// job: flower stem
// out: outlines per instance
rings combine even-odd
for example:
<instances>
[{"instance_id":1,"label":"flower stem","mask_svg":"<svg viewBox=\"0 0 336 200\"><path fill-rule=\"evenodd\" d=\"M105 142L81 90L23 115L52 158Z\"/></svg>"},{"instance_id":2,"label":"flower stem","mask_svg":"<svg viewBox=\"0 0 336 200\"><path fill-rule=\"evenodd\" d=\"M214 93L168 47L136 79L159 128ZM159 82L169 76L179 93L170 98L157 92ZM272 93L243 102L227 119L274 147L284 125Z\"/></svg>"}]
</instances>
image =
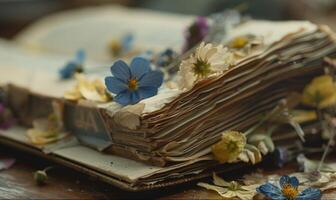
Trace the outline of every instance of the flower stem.
<instances>
[{"instance_id":1,"label":"flower stem","mask_svg":"<svg viewBox=\"0 0 336 200\"><path fill-rule=\"evenodd\" d=\"M320 171L322 166L324 162L329 151L330 147L332 144L334 139L335 133L335 132L332 128L332 130L327 146L323 154L318 166L317 171L321 172Z\"/></svg>"},{"instance_id":2,"label":"flower stem","mask_svg":"<svg viewBox=\"0 0 336 200\"><path fill-rule=\"evenodd\" d=\"M42 171L46 172L54 168L54 166L50 166L48 167L47 167Z\"/></svg>"}]
</instances>

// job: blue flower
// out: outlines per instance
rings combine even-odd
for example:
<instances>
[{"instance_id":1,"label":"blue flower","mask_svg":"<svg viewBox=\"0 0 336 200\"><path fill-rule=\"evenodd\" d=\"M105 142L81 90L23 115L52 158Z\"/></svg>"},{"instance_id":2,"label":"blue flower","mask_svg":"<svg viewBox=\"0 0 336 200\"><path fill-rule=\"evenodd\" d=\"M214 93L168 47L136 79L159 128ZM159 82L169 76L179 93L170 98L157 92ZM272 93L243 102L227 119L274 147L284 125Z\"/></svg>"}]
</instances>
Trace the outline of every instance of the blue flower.
<instances>
[{"instance_id":1,"label":"blue flower","mask_svg":"<svg viewBox=\"0 0 336 200\"><path fill-rule=\"evenodd\" d=\"M134 39L134 35L131 33L127 33L129 34L125 34L121 39L122 49L123 53L125 53L131 50L131 49L133 45Z\"/></svg>"},{"instance_id":2,"label":"blue flower","mask_svg":"<svg viewBox=\"0 0 336 200\"><path fill-rule=\"evenodd\" d=\"M59 72L61 78L64 79L68 79L72 77L76 72L82 72L83 70L83 64L86 56L84 50L81 49L76 52L76 55L74 59L65 64L65 65Z\"/></svg>"},{"instance_id":3,"label":"blue flower","mask_svg":"<svg viewBox=\"0 0 336 200\"><path fill-rule=\"evenodd\" d=\"M159 55L156 62L156 65L160 67L165 67L172 63L177 57L177 53L172 50L173 49L168 48Z\"/></svg>"},{"instance_id":4,"label":"blue flower","mask_svg":"<svg viewBox=\"0 0 336 200\"><path fill-rule=\"evenodd\" d=\"M155 71L151 70L150 66L150 62L146 59L141 57L136 57L131 61L130 68L123 60L119 60L114 63L111 68L111 72L113 76L109 76L105 78L105 84L108 90L112 93L116 95L114 98L115 101L122 105L137 104L140 100L151 97L157 95L158 89L161 85L163 81L163 73L159 71Z\"/></svg>"},{"instance_id":5,"label":"blue flower","mask_svg":"<svg viewBox=\"0 0 336 200\"><path fill-rule=\"evenodd\" d=\"M299 182L297 178L293 176L291 177L285 175L281 177L279 182L281 188L280 188L270 183L266 183L266 184L260 186L256 189L258 193L260 193L274 200L317 200L321 198L321 191L318 189L312 188L308 188L303 191L300 194L298 190Z\"/></svg>"}]
</instances>

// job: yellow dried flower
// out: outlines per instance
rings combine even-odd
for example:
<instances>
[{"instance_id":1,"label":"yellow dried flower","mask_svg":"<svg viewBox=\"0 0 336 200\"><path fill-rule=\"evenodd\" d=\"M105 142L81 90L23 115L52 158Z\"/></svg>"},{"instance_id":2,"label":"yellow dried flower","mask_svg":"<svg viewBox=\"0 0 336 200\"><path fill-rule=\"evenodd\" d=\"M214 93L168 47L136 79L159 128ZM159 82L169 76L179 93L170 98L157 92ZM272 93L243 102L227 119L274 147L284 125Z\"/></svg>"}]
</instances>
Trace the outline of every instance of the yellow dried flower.
<instances>
[{"instance_id":1,"label":"yellow dried flower","mask_svg":"<svg viewBox=\"0 0 336 200\"><path fill-rule=\"evenodd\" d=\"M97 102L107 102L111 100L111 96L106 92L106 90L105 86L101 80L97 79L96 79L92 81L88 80L84 75L80 74L76 74L75 77L77 80L77 84L73 89L68 91L64 93L64 98L70 100L74 100L85 99Z\"/></svg>"},{"instance_id":2,"label":"yellow dried flower","mask_svg":"<svg viewBox=\"0 0 336 200\"><path fill-rule=\"evenodd\" d=\"M230 163L236 161L239 155L243 150L246 144L246 138L243 133L235 131L228 131L224 132L220 141L212 146L212 152L216 160L217 160L221 163Z\"/></svg>"},{"instance_id":3,"label":"yellow dried flower","mask_svg":"<svg viewBox=\"0 0 336 200\"><path fill-rule=\"evenodd\" d=\"M240 36L236 37L233 39L232 40L229 44L230 49L231 48L234 48L239 49L245 47L248 43L249 42L249 38L245 36Z\"/></svg>"},{"instance_id":4,"label":"yellow dried flower","mask_svg":"<svg viewBox=\"0 0 336 200\"><path fill-rule=\"evenodd\" d=\"M112 40L109 44L109 48L112 54L112 55L117 56L121 54L122 49L122 45L120 41L118 40Z\"/></svg>"},{"instance_id":5,"label":"yellow dried flower","mask_svg":"<svg viewBox=\"0 0 336 200\"><path fill-rule=\"evenodd\" d=\"M320 108L325 108L336 104L336 87L332 77L329 75L323 75L313 79L304 89L303 93L302 102L307 105Z\"/></svg>"}]
</instances>

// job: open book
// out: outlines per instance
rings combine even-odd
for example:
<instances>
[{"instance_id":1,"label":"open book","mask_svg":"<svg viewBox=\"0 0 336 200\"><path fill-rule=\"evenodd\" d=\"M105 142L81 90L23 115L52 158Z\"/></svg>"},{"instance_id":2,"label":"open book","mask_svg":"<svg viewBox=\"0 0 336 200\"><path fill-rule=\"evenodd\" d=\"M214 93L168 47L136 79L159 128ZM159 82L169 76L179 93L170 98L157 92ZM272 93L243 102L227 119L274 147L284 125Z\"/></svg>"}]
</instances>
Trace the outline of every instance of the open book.
<instances>
[{"instance_id":1,"label":"open book","mask_svg":"<svg viewBox=\"0 0 336 200\"><path fill-rule=\"evenodd\" d=\"M191 88L183 89L168 86L164 83L157 95L143 100L134 105L122 106L116 102L98 103L86 100L82 100L75 102L63 99L63 95L76 84L76 80L59 81L58 70L67 57L61 54L32 52L31 48L66 54L79 47L85 48L94 59L88 61L87 76L103 80L110 72L105 63L108 57L102 48L107 41L107 33L102 33L100 28L92 32L92 38L81 34L90 24L106 26L105 21L111 21L111 33L125 30L125 24L134 24L130 30L139 33L142 43L138 44L143 48L159 48L164 45L178 48L182 40L180 33L185 25L190 22L190 18L182 16L171 16L141 11L126 11L120 8L103 8L104 12L90 10L89 23L83 26L82 12L73 13L74 21L78 20L78 24L71 24L72 20L64 21L72 16L71 12L60 17L50 18L50 23L55 20L59 26L49 28L49 19L41 22L21 34L16 41L26 46L19 46L10 42L1 42L0 47L0 80L6 90L8 103L22 125L0 132L0 142L18 147L99 178L110 183L128 190L144 190L176 184L208 176L215 170L219 172L228 171L241 166L245 159L240 158L231 163L220 164L212 154L211 147L221 139L222 133L228 130L246 131L259 122L259 116L270 112L278 105L280 100L287 98L292 92L300 92L313 77L323 74L323 58L327 56L333 57L336 53L335 35L326 27L302 21L276 22L251 20L241 24L229 32L224 42L228 42L239 36L251 35L263 38L262 45L237 58L230 68L222 73L198 81ZM27 137L27 127L31 127L35 119L48 117L53 110L56 104L62 107L62 122L68 135L55 143L44 145L33 144ZM161 29L153 30L163 21L167 24L169 35L160 35L163 39L152 36L166 31ZM62 37L77 35L71 44ZM148 18L154 21L141 28L143 20ZM111 19L102 16L109 15L108 9L112 9ZM283 140L300 140L299 136ZM97 37L101 40L99 45L94 42ZM248 159L244 164L255 164ZM151 40L147 37L159 39L157 41ZM56 34L63 32L62 36Z\"/></svg>"}]
</instances>

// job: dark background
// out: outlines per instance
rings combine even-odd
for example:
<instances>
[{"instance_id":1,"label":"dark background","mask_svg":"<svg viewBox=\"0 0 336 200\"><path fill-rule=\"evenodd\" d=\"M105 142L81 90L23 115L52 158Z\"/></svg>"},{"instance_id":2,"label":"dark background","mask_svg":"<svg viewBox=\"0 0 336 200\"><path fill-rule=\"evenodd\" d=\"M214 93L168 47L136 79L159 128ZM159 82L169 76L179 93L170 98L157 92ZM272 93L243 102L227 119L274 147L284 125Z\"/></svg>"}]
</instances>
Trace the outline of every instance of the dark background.
<instances>
[{"instance_id":1,"label":"dark background","mask_svg":"<svg viewBox=\"0 0 336 200\"><path fill-rule=\"evenodd\" d=\"M145 8L162 11L198 15L207 15L211 13L229 8L236 8L240 10L244 13L256 18L276 20L301 19L307 19L319 23L327 24L335 30L336 24L336 0L0 0L0 37L11 38L18 32L31 23L41 17L64 10L76 9L81 7L111 4L120 4L125 6Z\"/></svg>"}]
</instances>

